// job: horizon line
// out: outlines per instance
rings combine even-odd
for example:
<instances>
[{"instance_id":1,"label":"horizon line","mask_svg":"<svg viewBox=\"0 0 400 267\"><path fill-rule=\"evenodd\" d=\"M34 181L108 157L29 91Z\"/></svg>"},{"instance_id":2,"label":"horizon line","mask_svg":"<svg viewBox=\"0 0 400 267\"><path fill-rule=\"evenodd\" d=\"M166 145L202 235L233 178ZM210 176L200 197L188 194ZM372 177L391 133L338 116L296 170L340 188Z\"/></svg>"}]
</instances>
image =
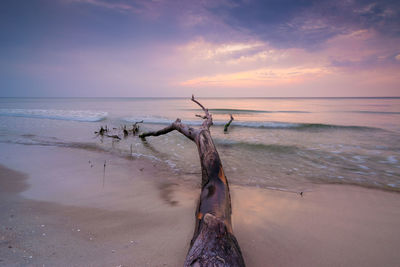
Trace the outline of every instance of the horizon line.
<instances>
[{"instance_id":1,"label":"horizon line","mask_svg":"<svg viewBox=\"0 0 400 267\"><path fill-rule=\"evenodd\" d=\"M264 96L238 96L234 97L230 96L231 97L217 96L196 96L196 98L209 99L215 98L228 99L253 99L258 98L263 99L319 99L323 98L342 99L349 99L353 98L364 99L372 99L376 98L381 99L400 98L400 96L292 96L270 96L272 97ZM22 98L41 99L45 98L50 99L88 99L92 98L105 99L131 98L138 99L182 99L191 98L191 96L183 97L185 96L174 96L170 97L164 96L0 96L0 98Z\"/></svg>"}]
</instances>

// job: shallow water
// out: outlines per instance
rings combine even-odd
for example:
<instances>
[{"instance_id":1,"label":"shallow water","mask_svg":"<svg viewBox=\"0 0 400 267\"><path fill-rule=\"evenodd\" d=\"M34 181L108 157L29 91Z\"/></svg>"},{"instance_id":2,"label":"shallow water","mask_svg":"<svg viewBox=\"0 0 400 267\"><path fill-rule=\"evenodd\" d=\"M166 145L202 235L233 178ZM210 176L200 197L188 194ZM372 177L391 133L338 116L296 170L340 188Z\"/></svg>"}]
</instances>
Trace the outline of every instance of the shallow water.
<instances>
[{"instance_id":1,"label":"shallow water","mask_svg":"<svg viewBox=\"0 0 400 267\"><path fill-rule=\"evenodd\" d=\"M200 100L204 106L208 107L214 118L212 134L225 168L226 173L231 183L274 189L293 191L303 191L311 188L313 183L352 183L368 186L396 190L400 189L400 98L205 98ZM186 123L193 125L201 125L201 120L194 115L202 112L190 99L182 98L0 98L0 142L34 145L72 147L147 159L154 162L160 168L167 168L184 179L194 179L192 174L200 174L200 169L197 151L193 143L177 132L155 138L149 137L145 143L136 137L130 136L120 141L114 141L110 138L97 139L94 133L101 125L118 128L125 124L130 128L133 122L144 120L140 130L153 130L161 128L179 117ZM235 119L231 125L228 134L224 134L223 126L229 119L229 114L233 114Z\"/></svg>"}]
</instances>

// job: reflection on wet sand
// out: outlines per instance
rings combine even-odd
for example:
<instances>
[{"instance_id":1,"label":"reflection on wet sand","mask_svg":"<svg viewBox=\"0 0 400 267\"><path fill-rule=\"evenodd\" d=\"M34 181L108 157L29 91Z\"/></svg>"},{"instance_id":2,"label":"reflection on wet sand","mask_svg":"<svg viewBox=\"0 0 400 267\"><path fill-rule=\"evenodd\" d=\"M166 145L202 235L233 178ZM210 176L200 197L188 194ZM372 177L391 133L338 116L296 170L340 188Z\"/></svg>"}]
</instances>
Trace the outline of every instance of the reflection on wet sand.
<instances>
[{"instance_id":1,"label":"reflection on wet sand","mask_svg":"<svg viewBox=\"0 0 400 267\"><path fill-rule=\"evenodd\" d=\"M334 185L317 186L312 192L306 192L302 198L299 194L261 189L232 186L234 229L241 244L246 262L249 266L262 266L258 263L263 262L265 266L391 266L395 266L400 259L397 249L400 244L400 238L397 227L400 223L400 195L379 190L367 189L354 186Z\"/></svg>"}]
</instances>

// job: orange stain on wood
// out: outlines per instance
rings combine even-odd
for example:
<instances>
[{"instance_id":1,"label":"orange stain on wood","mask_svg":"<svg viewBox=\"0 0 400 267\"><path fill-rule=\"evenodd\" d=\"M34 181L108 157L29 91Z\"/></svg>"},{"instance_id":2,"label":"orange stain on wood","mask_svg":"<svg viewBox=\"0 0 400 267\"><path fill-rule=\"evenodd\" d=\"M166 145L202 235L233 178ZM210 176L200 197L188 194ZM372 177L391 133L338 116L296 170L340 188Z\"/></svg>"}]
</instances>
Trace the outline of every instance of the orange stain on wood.
<instances>
[{"instance_id":1,"label":"orange stain on wood","mask_svg":"<svg viewBox=\"0 0 400 267\"><path fill-rule=\"evenodd\" d=\"M222 166L220 166L220 168L218 176L223 183L226 184L227 184L226 178L224 174L224 172Z\"/></svg>"}]
</instances>

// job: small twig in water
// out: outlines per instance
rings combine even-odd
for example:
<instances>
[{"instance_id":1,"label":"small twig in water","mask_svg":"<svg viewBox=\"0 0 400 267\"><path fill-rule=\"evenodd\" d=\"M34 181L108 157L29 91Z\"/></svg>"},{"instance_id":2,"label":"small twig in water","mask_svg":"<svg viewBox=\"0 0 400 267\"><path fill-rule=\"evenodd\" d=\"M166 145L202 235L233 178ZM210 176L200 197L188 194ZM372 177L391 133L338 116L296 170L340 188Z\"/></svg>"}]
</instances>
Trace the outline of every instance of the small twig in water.
<instances>
[{"instance_id":1,"label":"small twig in water","mask_svg":"<svg viewBox=\"0 0 400 267\"><path fill-rule=\"evenodd\" d=\"M225 123L224 129L225 134L228 130L228 128L234 119L231 113L230 115L230 119L228 123L226 125Z\"/></svg>"},{"instance_id":2,"label":"small twig in water","mask_svg":"<svg viewBox=\"0 0 400 267\"><path fill-rule=\"evenodd\" d=\"M123 126L123 131L124 137L127 137L128 136L128 132L126 128L126 125Z\"/></svg>"},{"instance_id":3,"label":"small twig in water","mask_svg":"<svg viewBox=\"0 0 400 267\"><path fill-rule=\"evenodd\" d=\"M104 189L105 181L105 177L106 163L106 159L104 162L103 177L103 187Z\"/></svg>"},{"instance_id":4,"label":"small twig in water","mask_svg":"<svg viewBox=\"0 0 400 267\"><path fill-rule=\"evenodd\" d=\"M143 123L143 120L136 122L133 124L132 132L134 136L139 132L139 125L137 124L142 123Z\"/></svg>"}]
</instances>

